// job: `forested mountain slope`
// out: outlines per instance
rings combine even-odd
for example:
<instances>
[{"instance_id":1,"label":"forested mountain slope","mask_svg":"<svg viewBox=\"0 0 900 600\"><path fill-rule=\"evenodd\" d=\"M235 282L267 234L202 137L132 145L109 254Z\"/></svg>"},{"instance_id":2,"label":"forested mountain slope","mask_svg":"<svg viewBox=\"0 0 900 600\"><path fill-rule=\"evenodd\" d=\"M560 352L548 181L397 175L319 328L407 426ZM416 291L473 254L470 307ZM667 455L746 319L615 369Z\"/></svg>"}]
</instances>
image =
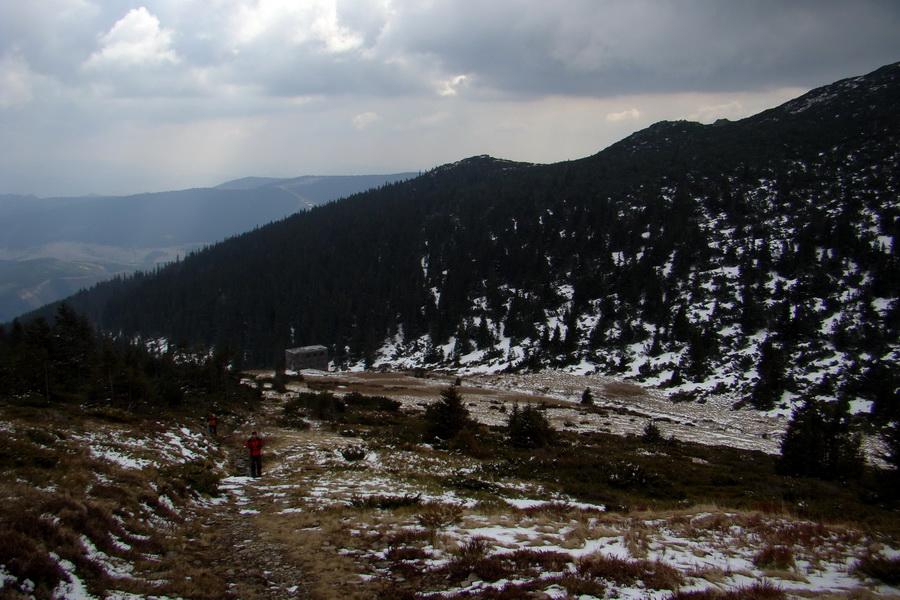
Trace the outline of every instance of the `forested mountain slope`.
<instances>
[{"instance_id":1,"label":"forested mountain slope","mask_svg":"<svg viewBox=\"0 0 900 600\"><path fill-rule=\"evenodd\" d=\"M68 301L105 329L128 335L229 347L244 365L275 365L286 346L327 344L339 364L537 369L548 366L621 373L684 391L728 391L763 408L791 395L848 396L876 401L876 413L896 416L899 323L896 237L900 226L898 167L900 160L900 63L868 75L838 82L746 120L705 125L686 122L660 122L589 158L551 165L533 165L476 157L299 214L192 255L160 271L103 284Z\"/></svg>"},{"instance_id":2,"label":"forested mountain slope","mask_svg":"<svg viewBox=\"0 0 900 600\"><path fill-rule=\"evenodd\" d=\"M413 172L385 175L333 176L306 176L288 179L246 178L229 182L216 187L141 194L131 196L38 198L32 196L0 195L0 323L119 274L152 270L190 252L314 206L389 182L410 179Z\"/></svg>"}]
</instances>

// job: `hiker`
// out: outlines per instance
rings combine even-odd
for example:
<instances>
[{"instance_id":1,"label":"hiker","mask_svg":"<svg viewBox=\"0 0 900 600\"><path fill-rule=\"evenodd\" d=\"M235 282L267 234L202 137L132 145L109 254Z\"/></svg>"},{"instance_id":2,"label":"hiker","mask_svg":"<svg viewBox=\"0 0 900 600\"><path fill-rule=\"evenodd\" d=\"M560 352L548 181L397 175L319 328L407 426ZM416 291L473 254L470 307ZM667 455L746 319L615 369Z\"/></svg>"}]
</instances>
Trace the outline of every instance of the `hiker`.
<instances>
[{"instance_id":1,"label":"hiker","mask_svg":"<svg viewBox=\"0 0 900 600\"><path fill-rule=\"evenodd\" d=\"M245 447L249 448L250 464L250 471L251 477L261 477L261 449L265 442L258 435L256 431L254 431L249 439L245 443Z\"/></svg>"},{"instance_id":2,"label":"hiker","mask_svg":"<svg viewBox=\"0 0 900 600\"><path fill-rule=\"evenodd\" d=\"M209 413L207 420L208 430L210 434L213 438L217 438L217 424L218 420L216 415L213 413Z\"/></svg>"}]
</instances>

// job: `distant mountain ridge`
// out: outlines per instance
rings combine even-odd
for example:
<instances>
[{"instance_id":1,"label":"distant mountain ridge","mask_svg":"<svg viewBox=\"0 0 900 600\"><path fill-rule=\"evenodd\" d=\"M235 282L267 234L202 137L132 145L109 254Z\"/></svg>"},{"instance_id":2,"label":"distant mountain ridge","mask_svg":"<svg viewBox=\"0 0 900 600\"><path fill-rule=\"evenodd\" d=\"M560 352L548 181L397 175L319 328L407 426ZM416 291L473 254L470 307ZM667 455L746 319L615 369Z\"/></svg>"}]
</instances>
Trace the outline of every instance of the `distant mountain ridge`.
<instances>
[{"instance_id":1,"label":"distant mountain ridge","mask_svg":"<svg viewBox=\"0 0 900 600\"><path fill-rule=\"evenodd\" d=\"M695 398L722 393L764 409L809 396L857 399L883 416L899 411L897 366L900 355L900 277L896 244L900 221L900 63L863 76L841 81L749 118L711 125L683 122L660 122L584 159L549 165L532 165L479 156L434 169L420 177L321 206L216 245L155 273L99 285L68 300L103 328L129 336L211 344L234 352L237 362L247 366L275 366L285 347L322 342L342 366L441 367L475 370L562 368L625 375Z\"/></svg>"},{"instance_id":2,"label":"distant mountain ridge","mask_svg":"<svg viewBox=\"0 0 900 600\"><path fill-rule=\"evenodd\" d=\"M59 299L107 278L140 269L152 269L195 250L317 205L382 185L412 177L413 172L383 175L343 176L309 176L287 179L247 178L213 187L125 196L97 196L38 198L34 196L0 195L0 259L19 264L0 266L0 322Z\"/></svg>"},{"instance_id":3,"label":"distant mountain ridge","mask_svg":"<svg viewBox=\"0 0 900 600\"><path fill-rule=\"evenodd\" d=\"M248 190L268 188L275 188L283 190L300 197L307 208L348 196L389 183L413 178L419 174L413 173L400 173L389 175L318 176L310 175L286 179L259 177L251 177L234 180L219 185L214 189L239 189Z\"/></svg>"}]
</instances>

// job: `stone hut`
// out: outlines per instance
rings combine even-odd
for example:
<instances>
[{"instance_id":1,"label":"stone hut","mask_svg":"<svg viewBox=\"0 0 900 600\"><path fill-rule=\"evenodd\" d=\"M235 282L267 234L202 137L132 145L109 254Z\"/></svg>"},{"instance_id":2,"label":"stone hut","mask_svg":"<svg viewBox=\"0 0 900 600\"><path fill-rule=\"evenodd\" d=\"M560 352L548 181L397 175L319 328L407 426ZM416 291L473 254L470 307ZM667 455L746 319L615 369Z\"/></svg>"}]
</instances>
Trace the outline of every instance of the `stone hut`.
<instances>
[{"instance_id":1,"label":"stone hut","mask_svg":"<svg viewBox=\"0 0 900 600\"><path fill-rule=\"evenodd\" d=\"M298 371L306 369L312 369L324 371L328 371L328 367L329 361L327 347L320 345L307 346L290 349L285 350L285 367L287 370Z\"/></svg>"}]
</instances>

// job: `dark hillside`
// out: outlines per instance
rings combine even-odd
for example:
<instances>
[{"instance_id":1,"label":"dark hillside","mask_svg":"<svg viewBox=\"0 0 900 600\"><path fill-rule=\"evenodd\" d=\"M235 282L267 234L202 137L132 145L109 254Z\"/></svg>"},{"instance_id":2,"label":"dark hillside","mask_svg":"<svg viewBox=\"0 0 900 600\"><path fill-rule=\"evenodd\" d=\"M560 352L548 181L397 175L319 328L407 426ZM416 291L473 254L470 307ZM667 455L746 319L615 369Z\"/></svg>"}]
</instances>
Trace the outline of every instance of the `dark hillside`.
<instances>
[{"instance_id":1,"label":"dark hillside","mask_svg":"<svg viewBox=\"0 0 900 600\"><path fill-rule=\"evenodd\" d=\"M749 119L711 124L661 122L585 159L550 165L519 164L482 156L438 168L422 176L319 207L217 245L156 273L103 284L68 301L103 327L124 334L208 343L237 350L246 365L275 365L285 347L314 343L328 344L339 363L531 368L569 366L624 374L693 393L729 389L760 407L809 392L830 396L846 390L883 408L895 404L896 387L872 384L875 372L897 365L900 318L895 240L900 222L898 167L900 163L900 65L892 65L863 77L841 81Z\"/></svg>"},{"instance_id":2,"label":"dark hillside","mask_svg":"<svg viewBox=\"0 0 900 600\"><path fill-rule=\"evenodd\" d=\"M0 195L0 256L11 261L8 269L0 264L0 322L4 322L118 274L152 270L190 252L318 205L390 182L410 179L413 173L377 175L335 176L307 176L285 179L250 177L225 183L215 188L202 188L114 197L85 196L81 197L39 198L32 196Z\"/></svg>"}]
</instances>

